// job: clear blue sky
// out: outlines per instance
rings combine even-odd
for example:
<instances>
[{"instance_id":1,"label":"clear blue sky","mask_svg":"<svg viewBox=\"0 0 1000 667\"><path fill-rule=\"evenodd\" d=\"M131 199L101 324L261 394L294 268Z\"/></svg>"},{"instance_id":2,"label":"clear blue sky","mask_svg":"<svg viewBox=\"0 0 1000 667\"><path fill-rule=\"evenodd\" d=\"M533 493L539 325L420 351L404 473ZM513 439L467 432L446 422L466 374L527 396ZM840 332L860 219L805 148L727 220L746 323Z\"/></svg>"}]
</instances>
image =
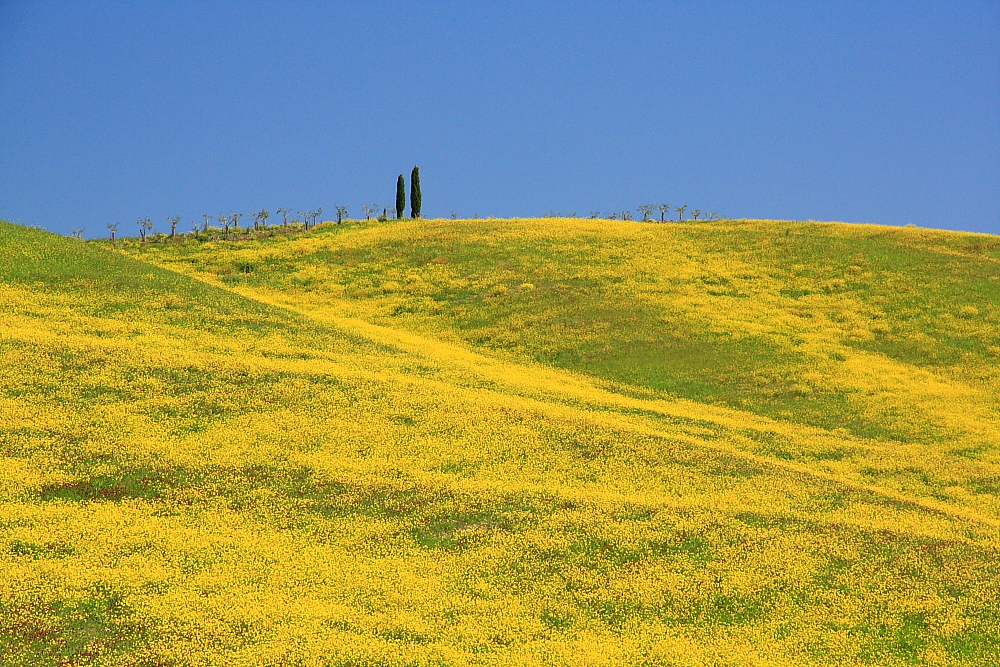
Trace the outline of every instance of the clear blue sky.
<instances>
[{"instance_id":1,"label":"clear blue sky","mask_svg":"<svg viewBox=\"0 0 1000 667\"><path fill-rule=\"evenodd\" d=\"M0 0L0 216L64 233L81 226L89 237L106 235L105 223L121 220L126 234L137 234L136 218L150 216L161 232L169 215L201 220L201 214L286 206L295 209L346 207L356 216L362 204L391 205L397 175L420 165L425 216L521 216L630 209L649 202L681 203L733 217L838 220L1000 232L1000 2L499 2L61 2Z\"/></svg>"}]
</instances>

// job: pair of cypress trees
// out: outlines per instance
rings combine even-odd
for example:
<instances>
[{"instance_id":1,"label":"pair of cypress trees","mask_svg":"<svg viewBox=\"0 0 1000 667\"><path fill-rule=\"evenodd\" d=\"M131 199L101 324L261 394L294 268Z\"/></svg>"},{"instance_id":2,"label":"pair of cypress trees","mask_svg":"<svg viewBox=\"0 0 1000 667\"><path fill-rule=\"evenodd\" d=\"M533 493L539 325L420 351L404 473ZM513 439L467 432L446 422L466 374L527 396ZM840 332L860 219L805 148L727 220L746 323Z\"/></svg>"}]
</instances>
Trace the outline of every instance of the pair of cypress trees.
<instances>
[{"instance_id":1,"label":"pair of cypress trees","mask_svg":"<svg viewBox=\"0 0 1000 667\"><path fill-rule=\"evenodd\" d=\"M419 218L421 209L421 197L419 173L419 167L415 166L411 173L411 191L410 196L411 218ZM396 196L396 212L397 218L402 218L405 209L406 199L404 176L400 174L397 181Z\"/></svg>"}]
</instances>

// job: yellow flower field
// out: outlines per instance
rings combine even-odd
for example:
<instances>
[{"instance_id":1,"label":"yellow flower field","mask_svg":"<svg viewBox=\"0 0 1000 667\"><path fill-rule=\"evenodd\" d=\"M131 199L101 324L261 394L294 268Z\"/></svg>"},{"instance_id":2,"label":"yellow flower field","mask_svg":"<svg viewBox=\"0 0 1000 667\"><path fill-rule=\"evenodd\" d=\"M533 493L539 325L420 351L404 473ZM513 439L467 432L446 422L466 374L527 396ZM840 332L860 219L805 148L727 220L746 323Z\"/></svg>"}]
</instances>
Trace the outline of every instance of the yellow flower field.
<instances>
[{"instance_id":1,"label":"yellow flower field","mask_svg":"<svg viewBox=\"0 0 1000 667\"><path fill-rule=\"evenodd\" d=\"M1000 239L984 235L847 225L745 221L658 225L592 219L328 222L309 232L228 239L206 235L146 243L84 243L0 222L0 665L995 665L1000 652Z\"/></svg>"}]
</instances>

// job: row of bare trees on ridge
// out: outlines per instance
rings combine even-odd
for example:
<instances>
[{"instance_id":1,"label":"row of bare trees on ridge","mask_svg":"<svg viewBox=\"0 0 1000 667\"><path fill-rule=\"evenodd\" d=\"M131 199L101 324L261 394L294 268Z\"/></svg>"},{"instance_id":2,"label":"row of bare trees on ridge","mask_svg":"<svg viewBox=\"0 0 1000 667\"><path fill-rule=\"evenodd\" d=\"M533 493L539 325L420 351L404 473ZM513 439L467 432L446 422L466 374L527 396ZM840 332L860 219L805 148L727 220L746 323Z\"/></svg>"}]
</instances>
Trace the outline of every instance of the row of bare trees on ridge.
<instances>
[{"instance_id":1,"label":"row of bare trees on ridge","mask_svg":"<svg viewBox=\"0 0 1000 667\"><path fill-rule=\"evenodd\" d=\"M666 217L671 211L671 205L667 203L655 203L637 207L638 212L643 215L640 221L647 222L655 222L657 211L659 214L659 223L667 222ZM600 211L592 211L589 217L593 219L604 217L610 220L634 220L631 210L627 209L619 212L612 212L602 215ZM683 222L689 206L686 204L673 207L678 216L677 221ZM701 209L695 208L690 213L692 219L697 220L703 216ZM716 220L717 212L711 211L704 214L704 220Z\"/></svg>"},{"instance_id":2,"label":"row of bare trees on ridge","mask_svg":"<svg viewBox=\"0 0 1000 667\"><path fill-rule=\"evenodd\" d=\"M251 233L251 226L241 227L239 222L243 218L253 219L252 232L257 233L273 230L277 223L269 225L271 214L266 208L249 214L232 211L228 214L211 215L202 213L203 221L191 220L191 235L198 236L202 234L230 238L234 235L247 234ZM290 231L302 230L307 231L316 226L323 212L322 208L306 211L296 211L297 215L292 215L293 210L282 206L275 209L275 216L281 215L281 228ZM146 242L148 238L175 238L183 221L182 216L170 216L165 219L170 226L170 233L153 235L154 225L150 217L138 218L136 223L139 229L139 236L142 242ZM348 219L348 210L346 206L334 205L338 225ZM116 242L119 227L123 223L119 222L107 223L111 241ZM368 221L377 211L377 204L361 206ZM72 236L79 239L83 238L84 228L74 228ZM379 219L384 221L387 217L387 213L384 209ZM212 224L217 220L218 226Z\"/></svg>"},{"instance_id":3,"label":"row of bare trees on ridge","mask_svg":"<svg viewBox=\"0 0 1000 667\"><path fill-rule=\"evenodd\" d=\"M228 238L233 235L256 233L272 229L277 225L268 223L272 216L268 210L263 208L258 211L248 214L232 211L227 214L212 215L202 214L203 221L191 220L191 234L195 236L203 234ZM300 230L307 231L318 224L319 219L323 212L322 208L306 211L298 210L294 216L292 209L281 206L276 209L275 216L280 215L282 219L280 227L289 231ZM170 226L170 233L153 235L154 225L150 217L138 218L137 224L141 241L146 242L148 238L175 238L183 221L183 216L170 216L165 219ZM111 241L115 243L121 221L107 224ZM337 223L341 224L349 215L346 207L335 205L337 216ZM73 229L73 236L81 240L84 229ZM252 227L248 222L245 228L239 225L242 218L253 219ZM218 226L214 225L217 220Z\"/></svg>"}]
</instances>

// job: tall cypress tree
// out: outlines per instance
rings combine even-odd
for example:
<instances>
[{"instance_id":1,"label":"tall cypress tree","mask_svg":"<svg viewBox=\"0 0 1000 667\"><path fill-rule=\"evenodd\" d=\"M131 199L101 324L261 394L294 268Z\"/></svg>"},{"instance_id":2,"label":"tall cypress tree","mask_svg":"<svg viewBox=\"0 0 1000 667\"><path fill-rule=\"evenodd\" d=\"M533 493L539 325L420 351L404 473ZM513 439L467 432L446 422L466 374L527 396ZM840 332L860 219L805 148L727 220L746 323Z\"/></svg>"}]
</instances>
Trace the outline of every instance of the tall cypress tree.
<instances>
[{"instance_id":1,"label":"tall cypress tree","mask_svg":"<svg viewBox=\"0 0 1000 667\"><path fill-rule=\"evenodd\" d=\"M397 219L401 219L404 214L406 203L405 183L403 175L400 174L397 181L396 190L396 202L395 206Z\"/></svg>"},{"instance_id":2,"label":"tall cypress tree","mask_svg":"<svg viewBox=\"0 0 1000 667\"><path fill-rule=\"evenodd\" d=\"M410 195L411 201L411 217L415 219L420 217L421 205L421 197L419 171L419 167L415 166L412 171L411 176L411 191Z\"/></svg>"}]
</instances>

